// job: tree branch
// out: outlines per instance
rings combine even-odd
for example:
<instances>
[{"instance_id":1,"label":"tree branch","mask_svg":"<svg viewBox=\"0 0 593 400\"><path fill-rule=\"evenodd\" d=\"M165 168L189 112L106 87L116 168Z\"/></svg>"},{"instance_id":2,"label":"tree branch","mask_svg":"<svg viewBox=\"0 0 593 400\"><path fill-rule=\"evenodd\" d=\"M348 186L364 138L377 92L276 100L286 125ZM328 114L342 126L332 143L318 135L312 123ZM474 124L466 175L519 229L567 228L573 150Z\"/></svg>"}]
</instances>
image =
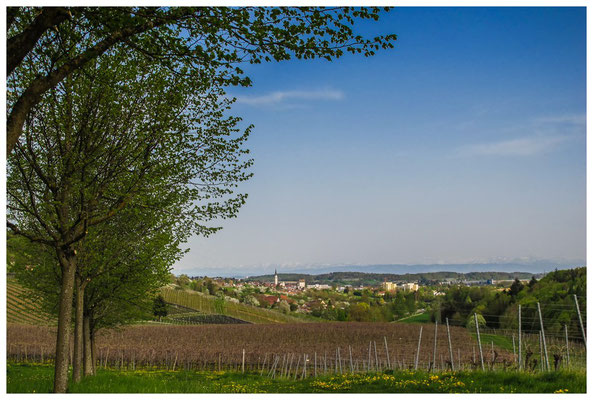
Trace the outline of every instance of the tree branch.
<instances>
[{"instance_id":1,"label":"tree branch","mask_svg":"<svg viewBox=\"0 0 593 400\"><path fill-rule=\"evenodd\" d=\"M35 19L24 31L12 37L7 40L7 75L8 77L22 61L27 54L31 51L41 37L47 30L60 24L71 15L68 9L64 7L44 7L39 15ZM8 24L14 20L17 10L7 10Z\"/></svg>"},{"instance_id":2,"label":"tree branch","mask_svg":"<svg viewBox=\"0 0 593 400\"><path fill-rule=\"evenodd\" d=\"M170 15L146 21L137 25L123 28L113 32L107 37L98 43L77 56L64 63L57 69L46 76L35 79L21 95L14 105L7 119L7 156L11 153L22 132L22 128L27 114L31 108L35 106L41 99L42 95L48 90L53 88L67 76L84 65L102 54L114 45L130 37L134 36L176 20L186 15L193 13L192 9L177 9L172 11Z\"/></svg>"}]
</instances>

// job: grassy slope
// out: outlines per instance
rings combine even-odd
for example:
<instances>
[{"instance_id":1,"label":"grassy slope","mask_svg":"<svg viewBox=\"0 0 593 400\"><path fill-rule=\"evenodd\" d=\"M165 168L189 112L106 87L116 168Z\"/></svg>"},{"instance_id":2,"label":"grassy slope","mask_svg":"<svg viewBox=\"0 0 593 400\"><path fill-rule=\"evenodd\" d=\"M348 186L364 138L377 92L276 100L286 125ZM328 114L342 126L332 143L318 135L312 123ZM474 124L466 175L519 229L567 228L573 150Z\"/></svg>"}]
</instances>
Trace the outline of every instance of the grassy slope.
<instances>
[{"instance_id":1,"label":"grassy slope","mask_svg":"<svg viewBox=\"0 0 593 400\"><path fill-rule=\"evenodd\" d=\"M480 338L482 346L486 346L484 350L490 349L490 345L493 344L496 346L504 349L511 352L513 351L513 345L512 340L507 337L501 335L485 333L480 333ZM472 337L477 341L477 334L472 332Z\"/></svg>"},{"instance_id":2,"label":"grassy slope","mask_svg":"<svg viewBox=\"0 0 593 400\"><path fill-rule=\"evenodd\" d=\"M417 314L407 317L402 318L396 321L397 322L412 323L430 323L430 313L426 312L425 313Z\"/></svg>"},{"instance_id":3,"label":"grassy slope","mask_svg":"<svg viewBox=\"0 0 593 400\"><path fill-rule=\"evenodd\" d=\"M271 379L258 373L211 372L146 370L126 371L100 369L96 376L83 379L80 383L71 386L70 391L80 393L265 393L307 393L311 392L328 393L491 393L553 393L561 390L571 393L586 393L586 377L584 373L570 372L540 373L535 374L510 371L490 372L473 372L430 374L422 371L397 371L392 373L328 376L302 380L286 379ZM53 368L49 365L30 365L9 363L7 367L7 393L50 393L53 373Z\"/></svg>"}]
</instances>

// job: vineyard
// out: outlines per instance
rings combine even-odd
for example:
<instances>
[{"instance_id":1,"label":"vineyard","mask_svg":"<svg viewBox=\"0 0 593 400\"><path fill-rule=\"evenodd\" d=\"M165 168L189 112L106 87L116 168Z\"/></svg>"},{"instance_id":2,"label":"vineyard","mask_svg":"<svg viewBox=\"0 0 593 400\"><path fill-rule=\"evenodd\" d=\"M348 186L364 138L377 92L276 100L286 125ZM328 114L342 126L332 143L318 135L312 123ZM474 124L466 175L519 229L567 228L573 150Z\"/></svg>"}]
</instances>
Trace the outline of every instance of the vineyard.
<instances>
[{"instance_id":1,"label":"vineyard","mask_svg":"<svg viewBox=\"0 0 593 400\"><path fill-rule=\"evenodd\" d=\"M585 340L586 336L586 309L579 309L574 305L536 303L532 305L522 305L520 313L518 306L512 307L514 324L507 322L505 326L513 326L513 328L494 329L480 326L480 331L482 344L493 344L512 352L518 364L520 360L523 369L546 371L555 370L561 367L586 370L587 361ZM541 310L555 311L561 316L547 319L541 316ZM453 325L463 326L466 321L453 318L448 322ZM500 318L500 316L483 314L483 318ZM475 340L477 333L475 328L470 329ZM519 319L521 327L520 331L521 343L519 341ZM521 348L521 359L519 359L519 348ZM511 317L505 316L506 320Z\"/></svg>"},{"instance_id":2,"label":"vineyard","mask_svg":"<svg viewBox=\"0 0 593 400\"><path fill-rule=\"evenodd\" d=\"M154 324L171 324L190 325L213 324L248 324L249 322L237 319L226 315L216 314L206 314L196 310L176 304L170 303L168 305L168 315L162 318L158 321L147 321L147 323Z\"/></svg>"},{"instance_id":3,"label":"vineyard","mask_svg":"<svg viewBox=\"0 0 593 400\"><path fill-rule=\"evenodd\" d=\"M54 318L42 312L35 303L29 300L25 289L21 286L17 284L13 280L7 279L7 322L10 323L40 325L55 325L56 322Z\"/></svg>"},{"instance_id":4,"label":"vineyard","mask_svg":"<svg viewBox=\"0 0 593 400\"><path fill-rule=\"evenodd\" d=\"M97 341L97 363L104 367L115 367L124 369L147 368L218 370L257 370L285 376L292 373L302 374L359 372L368 370L403 369L443 370L451 367L447 333L445 329L438 330L435 343L434 325L374 323L314 323L308 324L168 326L132 326L121 330L102 332ZM55 329L48 327L35 327L19 325L8 325L8 358L20 361L40 360L53 352ZM455 369L476 369L476 343L465 328L451 327L450 336ZM487 357L488 368L505 368L513 365L513 353L494 345Z\"/></svg>"},{"instance_id":5,"label":"vineyard","mask_svg":"<svg viewBox=\"0 0 593 400\"><path fill-rule=\"evenodd\" d=\"M264 309L240 303L226 302L221 302L219 298L194 291L173 289L168 287L161 290L162 295L167 302L183 306L198 311L203 314L220 314L240 320L257 324L282 323L291 323L306 322L311 319L299 318L281 313L273 310Z\"/></svg>"}]
</instances>

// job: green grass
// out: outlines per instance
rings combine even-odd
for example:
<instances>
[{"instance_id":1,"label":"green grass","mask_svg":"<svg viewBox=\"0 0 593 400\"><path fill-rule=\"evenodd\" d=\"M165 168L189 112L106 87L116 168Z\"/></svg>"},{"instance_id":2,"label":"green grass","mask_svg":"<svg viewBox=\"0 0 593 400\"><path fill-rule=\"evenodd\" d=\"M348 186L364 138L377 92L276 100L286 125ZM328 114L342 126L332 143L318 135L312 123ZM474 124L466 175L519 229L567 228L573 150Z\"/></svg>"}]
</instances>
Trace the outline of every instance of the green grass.
<instances>
[{"instance_id":1,"label":"green grass","mask_svg":"<svg viewBox=\"0 0 593 400\"><path fill-rule=\"evenodd\" d=\"M553 393L561 390L571 393L586 393L586 374L582 372L563 371L548 373L531 373L512 371L485 372L477 371L450 373L429 373L422 371L399 371L382 373L313 377L302 380L286 379L271 379L258 373L214 372L146 370L126 371L100 369L96 376L84 378L79 384L70 384L70 392L75 393L333 393ZM53 365L7 363L7 392L12 393L49 393L52 387Z\"/></svg>"},{"instance_id":2,"label":"green grass","mask_svg":"<svg viewBox=\"0 0 593 400\"><path fill-rule=\"evenodd\" d=\"M415 323L429 323L431 322L430 317L430 313L426 312L425 313L417 314L413 315L409 317L405 317L396 321L396 322Z\"/></svg>"},{"instance_id":3,"label":"green grass","mask_svg":"<svg viewBox=\"0 0 593 400\"><path fill-rule=\"evenodd\" d=\"M504 349L510 352L513 352L513 345L512 340L504 336L494 334L480 333L480 340L482 344L483 351L489 350L492 343L497 347ZM476 333L472 333L472 337L477 341L477 337Z\"/></svg>"}]
</instances>

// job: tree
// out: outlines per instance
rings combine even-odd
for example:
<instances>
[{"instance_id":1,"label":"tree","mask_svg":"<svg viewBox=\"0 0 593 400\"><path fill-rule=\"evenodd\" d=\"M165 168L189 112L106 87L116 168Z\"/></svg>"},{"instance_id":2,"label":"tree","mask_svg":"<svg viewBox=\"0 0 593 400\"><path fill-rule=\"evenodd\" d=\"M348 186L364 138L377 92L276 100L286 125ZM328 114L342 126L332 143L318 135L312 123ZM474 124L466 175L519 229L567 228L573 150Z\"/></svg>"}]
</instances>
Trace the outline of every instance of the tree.
<instances>
[{"instance_id":1,"label":"tree","mask_svg":"<svg viewBox=\"0 0 593 400\"><path fill-rule=\"evenodd\" d=\"M7 12L7 69L9 93L7 128L7 154L13 151L20 136L28 114L42 99L45 93L54 88L72 74L92 61L105 56L116 46L124 46L131 57L143 56L156 60L173 75L181 68L198 79L202 68L221 71L220 80L226 84L249 86L250 81L236 64L240 62L257 63L274 60L322 58L330 60L342 56L344 52L359 53L369 56L379 49L392 47L396 36L392 34L368 39L354 33L353 27L358 20L378 20L381 9L377 8L319 8L315 7L269 8L243 7L230 8L214 7L18 7L8 7ZM73 42L66 55L62 50L65 42ZM26 60L36 60L36 67L31 69Z\"/></svg>"},{"instance_id":2,"label":"tree","mask_svg":"<svg viewBox=\"0 0 593 400\"><path fill-rule=\"evenodd\" d=\"M522 290L524 286L518 278L516 278L510 287L509 293L513 298L517 296L518 293Z\"/></svg>"},{"instance_id":3,"label":"tree","mask_svg":"<svg viewBox=\"0 0 593 400\"><path fill-rule=\"evenodd\" d=\"M187 288L190 284L190 282L191 282L189 278L186 274L181 274L176 280L177 284L181 287L183 288Z\"/></svg>"},{"instance_id":4,"label":"tree","mask_svg":"<svg viewBox=\"0 0 593 400\"><path fill-rule=\"evenodd\" d=\"M158 224L153 223L154 216L150 210L142 209L142 216L125 209L111 220L97 227L91 227L88 235L80 242L77 268L74 306L76 311L75 315L73 381L79 380L83 372L87 375L94 373L94 339L98 330L137 321L151 315L151 299L162 286L168 282L170 267L184 253L179 248L178 238L188 233L173 229L168 218ZM13 269L20 283L34 291L37 303L42 303L46 312L57 315L55 306L58 302L60 290L61 273L54 253L49 252L47 247L25 242L18 248L12 239L11 247L25 256L20 263L15 263Z\"/></svg>"},{"instance_id":5,"label":"tree","mask_svg":"<svg viewBox=\"0 0 593 400\"><path fill-rule=\"evenodd\" d=\"M278 308L282 313L287 314L291 311L291 307L290 306L286 300L281 300L278 304Z\"/></svg>"},{"instance_id":6,"label":"tree","mask_svg":"<svg viewBox=\"0 0 593 400\"><path fill-rule=\"evenodd\" d=\"M354 305L350 306L349 313L349 319L352 321L366 322L371 321L370 308L369 304L365 302L359 302Z\"/></svg>"},{"instance_id":7,"label":"tree","mask_svg":"<svg viewBox=\"0 0 593 400\"><path fill-rule=\"evenodd\" d=\"M80 352L84 358L84 374L94 373L94 339L98 330L122 325L146 318L151 314L151 300L168 281L169 272L172 266L185 253L179 247L180 242L185 240L190 233L185 224L177 225L175 219L153 209L142 208L138 210L131 208L127 208L105 223L92 228L82 243L80 259L82 268L77 269L77 277L86 286L77 286L76 307L77 312L75 344L79 342L84 343L84 349ZM164 200L157 209L161 211L167 211L168 207L175 204ZM73 369L81 370L80 360L75 358ZM84 325L80 327L81 319Z\"/></svg>"},{"instance_id":8,"label":"tree","mask_svg":"<svg viewBox=\"0 0 593 400\"><path fill-rule=\"evenodd\" d=\"M536 278L534 277L536 276L532 276L531 280L529 281L528 286L529 288L533 288L537 283L538 282Z\"/></svg>"},{"instance_id":9,"label":"tree","mask_svg":"<svg viewBox=\"0 0 593 400\"><path fill-rule=\"evenodd\" d=\"M245 304L257 307L261 304L260 303L255 296L251 295L249 295L245 297L244 302Z\"/></svg>"},{"instance_id":10,"label":"tree","mask_svg":"<svg viewBox=\"0 0 593 400\"><path fill-rule=\"evenodd\" d=\"M245 171L252 161L241 159L247 151L241 148L249 132L236 136L238 119L222 115L231 102L222 97L222 89L209 83L189 81L184 75L172 79L159 73L158 66L143 58L131 60L121 47L108 58L95 61L59 84L29 114L24 135L9 158L7 186L8 200L8 227L16 234L45 245L54 250L61 269L57 346L55 390L62 393L66 389L71 316L80 241L85 238L92 227L106 222L127 207L137 210L152 209L194 233L207 235L219 229L203 223L216 217L233 218L244 201L245 195L233 195L233 188L241 181L250 177ZM169 205L162 209L163 201Z\"/></svg>"},{"instance_id":11,"label":"tree","mask_svg":"<svg viewBox=\"0 0 593 400\"><path fill-rule=\"evenodd\" d=\"M469 329L475 330L475 318L473 314L467 318L466 323L466 327ZM486 322L484 318L481 314L475 314L477 315L478 327L482 328L486 326Z\"/></svg>"},{"instance_id":12,"label":"tree","mask_svg":"<svg viewBox=\"0 0 593 400\"><path fill-rule=\"evenodd\" d=\"M206 287L209 295L216 295L218 292L218 286L212 279L208 279L206 283Z\"/></svg>"},{"instance_id":13,"label":"tree","mask_svg":"<svg viewBox=\"0 0 593 400\"><path fill-rule=\"evenodd\" d=\"M168 308L167 304L162 296L163 295L159 295L154 299L153 310L153 315L158 318L159 322L160 321L162 317L166 317L168 314Z\"/></svg>"}]
</instances>

